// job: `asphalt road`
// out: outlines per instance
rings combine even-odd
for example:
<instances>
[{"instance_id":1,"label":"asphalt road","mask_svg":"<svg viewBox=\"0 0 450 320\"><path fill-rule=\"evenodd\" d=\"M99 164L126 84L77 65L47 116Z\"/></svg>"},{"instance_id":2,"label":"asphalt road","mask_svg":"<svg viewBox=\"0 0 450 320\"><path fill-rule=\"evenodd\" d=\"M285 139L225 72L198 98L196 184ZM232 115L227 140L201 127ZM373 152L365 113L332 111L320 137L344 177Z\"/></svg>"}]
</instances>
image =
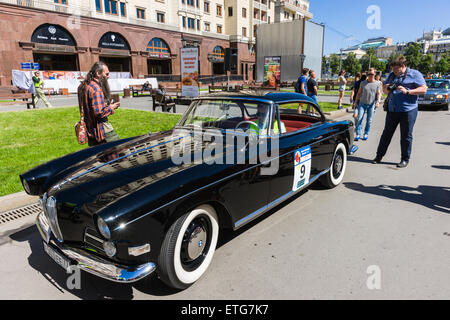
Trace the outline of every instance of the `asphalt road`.
<instances>
[{"instance_id":1,"label":"asphalt road","mask_svg":"<svg viewBox=\"0 0 450 320\"><path fill-rule=\"evenodd\" d=\"M221 234L219 247L205 276L187 290L179 292L166 288L155 276L134 285L115 284L85 273L81 273L81 289L68 290L66 283L68 275L43 252L41 239L34 226L0 241L0 295L0 299L207 299L450 299L449 263L450 259L450 137L449 125L450 111L420 111L415 129L412 159L407 169L396 169L395 164L400 161L399 131L394 137L387 155L379 165L371 164L384 123L384 111L376 111L369 141L357 143L360 149L349 161L343 184L332 190L325 190L317 185L279 206L237 233L227 232Z\"/></svg>"}]
</instances>

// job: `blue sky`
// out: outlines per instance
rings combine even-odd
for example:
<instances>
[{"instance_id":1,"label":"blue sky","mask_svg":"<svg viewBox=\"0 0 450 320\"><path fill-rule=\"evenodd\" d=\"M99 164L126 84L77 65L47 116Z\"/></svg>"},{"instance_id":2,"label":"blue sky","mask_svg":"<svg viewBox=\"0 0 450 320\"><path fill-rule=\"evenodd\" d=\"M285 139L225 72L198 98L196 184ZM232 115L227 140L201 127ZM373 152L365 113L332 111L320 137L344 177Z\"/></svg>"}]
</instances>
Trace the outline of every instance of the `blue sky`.
<instances>
[{"instance_id":1,"label":"blue sky","mask_svg":"<svg viewBox=\"0 0 450 320\"><path fill-rule=\"evenodd\" d=\"M450 27L450 0L434 0L430 1L408 0L351 0L310 0L310 10L314 16L313 21L326 24L325 36L325 54L339 52L339 48L345 48L351 45L358 44L357 40L364 41L370 38L381 36L392 37L394 43L414 41L421 36L424 30L429 31L435 28L444 30ZM366 13L367 9L370 5L375 5L380 8L381 28L372 30L367 27L367 21L371 15ZM351 37L346 39L345 35ZM331 30L333 29L340 33Z\"/></svg>"}]
</instances>

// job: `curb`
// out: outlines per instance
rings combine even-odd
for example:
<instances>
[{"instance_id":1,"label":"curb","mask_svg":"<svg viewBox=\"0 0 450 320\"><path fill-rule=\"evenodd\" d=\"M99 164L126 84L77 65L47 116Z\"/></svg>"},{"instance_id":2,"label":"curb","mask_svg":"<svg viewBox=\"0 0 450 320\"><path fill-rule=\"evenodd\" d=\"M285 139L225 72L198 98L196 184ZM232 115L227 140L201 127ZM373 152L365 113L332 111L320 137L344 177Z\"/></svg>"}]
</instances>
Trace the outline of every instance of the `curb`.
<instances>
[{"instance_id":1,"label":"curb","mask_svg":"<svg viewBox=\"0 0 450 320\"><path fill-rule=\"evenodd\" d=\"M22 207L28 205L36 203L40 200L38 196L32 196L28 195L25 191L21 191L23 192L20 192L0 197L0 213L8 211Z\"/></svg>"},{"instance_id":2,"label":"curb","mask_svg":"<svg viewBox=\"0 0 450 320\"><path fill-rule=\"evenodd\" d=\"M0 198L0 214L3 213L38 203L40 197L36 196L30 196L23 191L1 197ZM8 237L13 234L28 228L34 225L36 217L36 214L32 214L0 225L0 245L7 243L11 241Z\"/></svg>"}]
</instances>

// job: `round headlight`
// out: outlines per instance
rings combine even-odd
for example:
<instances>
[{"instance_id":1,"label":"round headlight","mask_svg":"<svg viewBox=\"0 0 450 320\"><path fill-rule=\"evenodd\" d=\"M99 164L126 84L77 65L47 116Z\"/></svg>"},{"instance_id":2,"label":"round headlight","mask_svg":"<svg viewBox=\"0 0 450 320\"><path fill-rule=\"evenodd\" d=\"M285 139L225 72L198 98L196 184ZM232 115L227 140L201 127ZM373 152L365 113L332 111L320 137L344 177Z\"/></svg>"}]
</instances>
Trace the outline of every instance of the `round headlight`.
<instances>
[{"instance_id":1,"label":"round headlight","mask_svg":"<svg viewBox=\"0 0 450 320\"><path fill-rule=\"evenodd\" d=\"M27 181L26 182L26 178L25 180L23 177L22 182L23 187L27 194L30 194L31 192L31 190L29 185Z\"/></svg>"},{"instance_id":2,"label":"round headlight","mask_svg":"<svg viewBox=\"0 0 450 320\"><path fill-rule=\"evenodd\" d=\"M106 239L110 239L111 238L111 234L109 228L104 220L100 217L98 217L97 222L98 228L102 236L106 238Z\"/></svg>"},{"instance_id":3,"label":"round headlight","mask_svg":"<svg viewBox=\"0 0 450 320\"><path fill-rule=\"evenodd\" d=\"M436 96L436 99L443 99L444 96L441 94L440 94Z\"/></svg>"},{"instance_id":4,"label":"round headlight","mask_svg":"<svg viewBox=\"0 0 450 320\"><path fill-rule=\"evenodd\" d=\"M106 240L103 244L103 247L105 252L109 257L113 257L116 253L117 251L115 246L114 243L107 241Z\"/></svg>"}]
</instances>

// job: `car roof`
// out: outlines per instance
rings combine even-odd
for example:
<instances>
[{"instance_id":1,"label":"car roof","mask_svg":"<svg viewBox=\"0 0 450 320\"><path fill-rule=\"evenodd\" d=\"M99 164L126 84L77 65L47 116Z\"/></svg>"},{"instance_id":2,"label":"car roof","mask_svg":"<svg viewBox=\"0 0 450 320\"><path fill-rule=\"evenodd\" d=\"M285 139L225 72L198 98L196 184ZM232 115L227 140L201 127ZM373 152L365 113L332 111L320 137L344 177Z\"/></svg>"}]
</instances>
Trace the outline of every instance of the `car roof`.
<instances>
[{"instance_id":1,"label":"car roof","mask_svg":"<svg viewBox=\"0 0 450 320\"><path fill-rule=\"evenodd\" d=\"M223 92L210 94L199 97L196 99L225 99L248 100L253 100L259 102L271 103L275 103L279 104L299 101L304 102L309 102L313 104L316 104L314 100L307 96L302 94L289 92L271 92L267 93L267 91L243 91L239 93L229 93Z\"/></svg>"}]
</instances>

